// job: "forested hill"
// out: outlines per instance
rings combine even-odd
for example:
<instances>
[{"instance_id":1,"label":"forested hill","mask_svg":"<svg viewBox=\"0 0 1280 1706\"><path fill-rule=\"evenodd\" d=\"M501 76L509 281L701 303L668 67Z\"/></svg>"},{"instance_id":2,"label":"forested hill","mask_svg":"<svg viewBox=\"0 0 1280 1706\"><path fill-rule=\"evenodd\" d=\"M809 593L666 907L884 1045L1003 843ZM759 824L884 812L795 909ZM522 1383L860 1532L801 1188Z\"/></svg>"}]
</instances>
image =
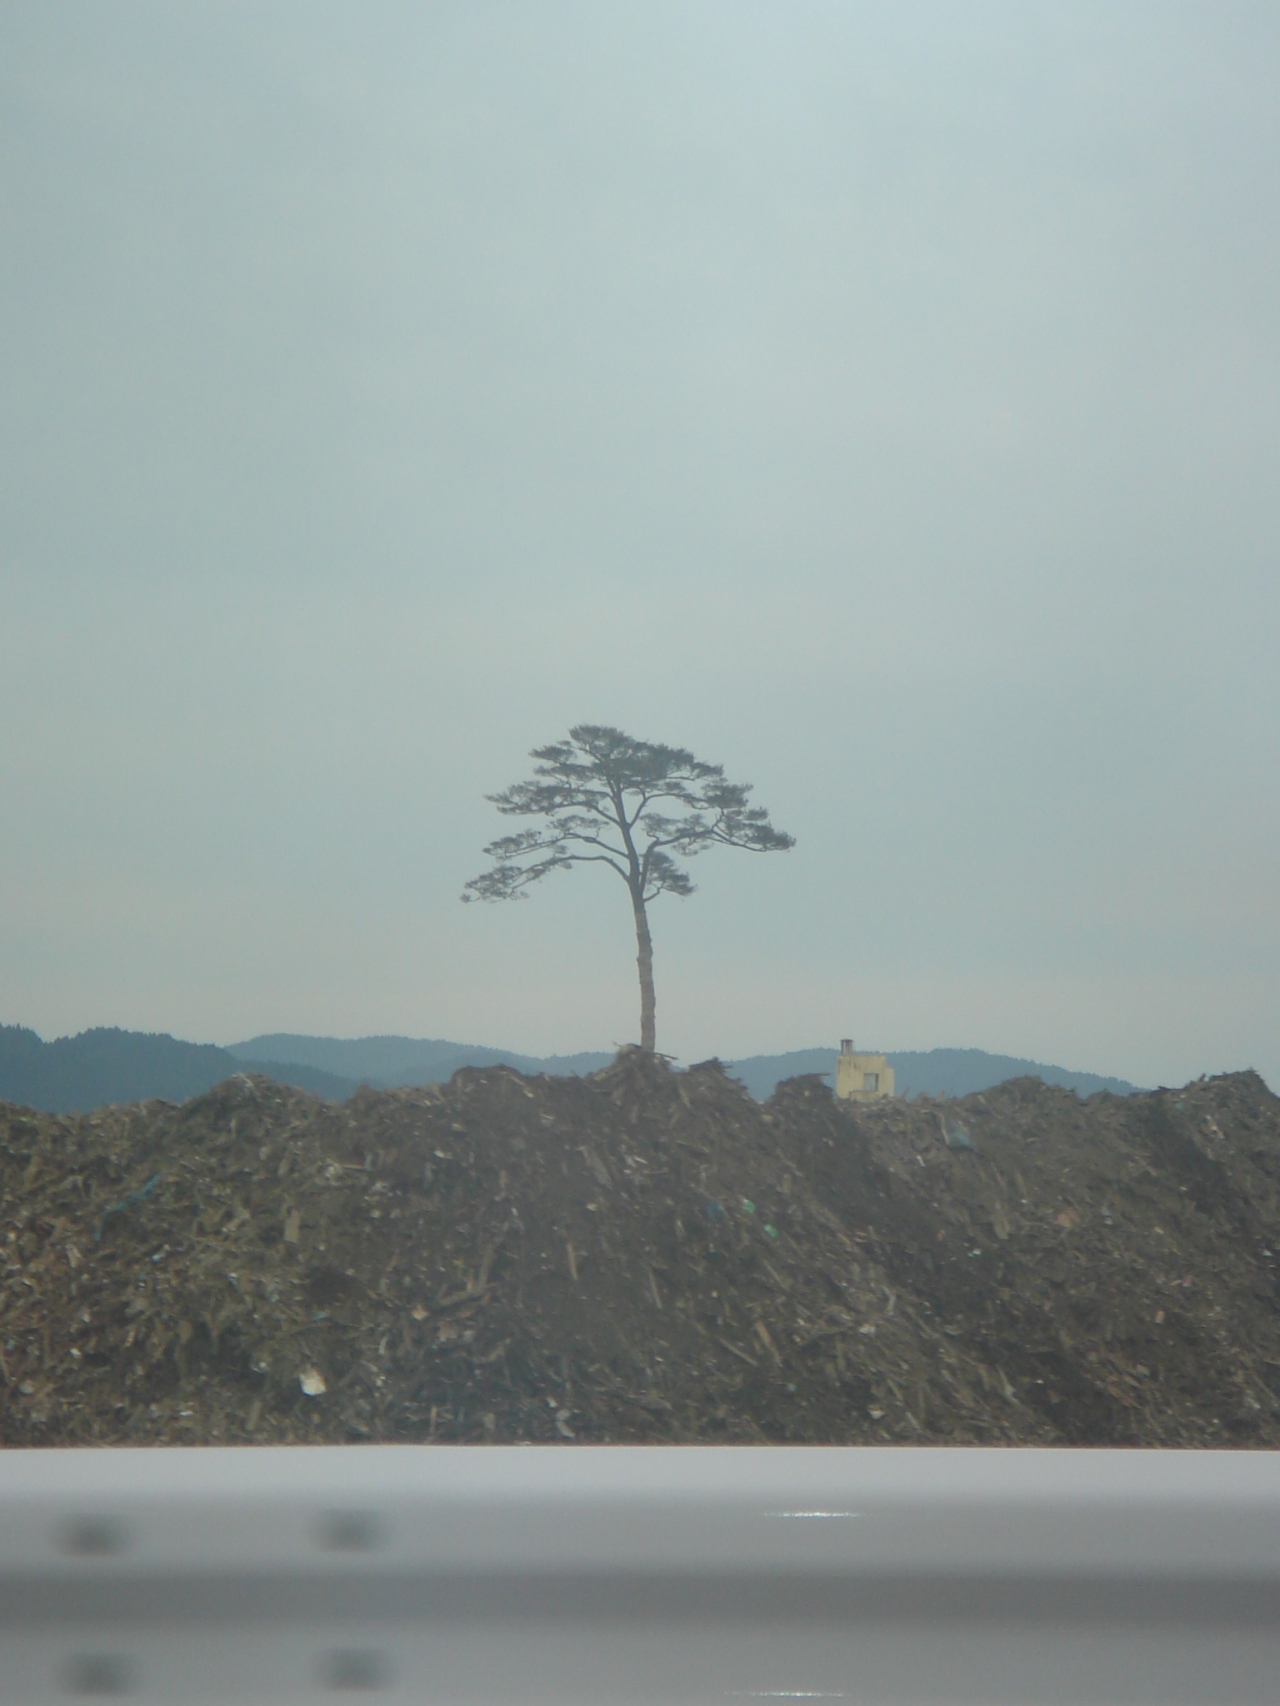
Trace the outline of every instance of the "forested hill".
<instances>
[{"instance_id":1,"label":"forested hill","mask_svg":"<svg viewBox=\"0 0 1280 1706\"><path fill-rule=\"evenodd\" d=\"M601 1051L539 1058L488 1046L390 1036L355 1039L320 1038L281 1033L263 1035L227 1048L181 1041L169 1035L100 1028L46 1042L26 1026L0 1026L0 1099L58 1114L157 1098L178 1104L247 1069L331 1100L345 1100L362 1083L379 1089L447 1082L459 1068L507 1064L524 1073L559 1076L592 1073L608 1065L614 1056ZM966 1095L1015 1077L1032 1076L1087 1096L1101 1089L1124 1095L1136 1088L1128 1082L978 1050L941 1049L888 1054L899 1094ZM744 1058L725 1065L760 1100L766 1099L780 1080L812 1073L832 1075L836 1049L828 1047Z\"/></svg>"},{"instance_id":2,"label":"forested hill","mask_svg":"<svg viewBox=\"0 0 1280 1706\"><path fill-rule=\"evenodd\" d=\"M245 1070L247 1063L219 1046L181 1041L167 1034L131 1032L115 1028L98 1028L47 1042L25 1026L0 1026L0 1099L54 1113L80 1112L103 1106L158 1098L178 1104ZM346 1099L357 1085L326 1072L290 1063L257 1060L252 1067L280 1081L331 1099Z\"/></svg>"},{"instance_id":3,"label":"forested hill","mask_svg":"<svg viewBox=\"0 0 1280 1706\"><path fill-rule=\"evenodd\" d=\"M270 1059L320 1069L382 1089L447 1081L459 1067L507 1064L524 1073L561 1075L592 1072L607 1066L614 1056L602 1052L546 1057L533 1057L488 1046L394 1036L342 1039L278 1033L261 1035L230 1047L242 1061ZM889 1053L899 1094L970 1094L1015 1077L1032 1076L1085 1095L1105 1090L1118 1094L1131 1093L1136 1087L1127 1081L973 1049L938 1049L930 1051ZM772 1055L759 1055L725 1062L728 1071L743 1081L756 1099L766 1100L779 1080L806 1074L834 1074L835 1045Z\"/></svg>"},{"instance_id":4,"label":"forested hill","mask_svg":"<svg viewBox=\"0 0 1280 1706\"><path fill-rule=\"evenodd\" d=\"M584 1074L604 1068L614 1060L613 1052L587 1052L561 1056L535 1057L486 1045L388 1035L349 1039L274 1032L230 1045L229 1052L244 1062L269 1059L317 1069L377 1088L392 1088L447 1081L463 1066L483 1067L504 1064L530 1076L544 1072L554 1075Z\"/></svg>"}]
</instances>

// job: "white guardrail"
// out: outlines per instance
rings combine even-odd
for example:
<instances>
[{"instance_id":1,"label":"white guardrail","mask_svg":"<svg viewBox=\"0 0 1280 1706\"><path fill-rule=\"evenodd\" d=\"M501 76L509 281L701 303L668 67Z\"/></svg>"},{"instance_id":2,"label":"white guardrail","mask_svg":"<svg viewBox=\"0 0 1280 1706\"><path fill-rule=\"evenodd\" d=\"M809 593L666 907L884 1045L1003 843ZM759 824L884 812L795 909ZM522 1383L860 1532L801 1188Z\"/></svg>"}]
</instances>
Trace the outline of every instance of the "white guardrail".
<instances>
[{"instance_id":1,"label":"white guardrail","mask_svg":"<svg viewBox=\"0 0 1280 1706\"><path fill-rule=\"evenodd\" d=\"M391 1703L689 1703L773 1701L1068 1703L1272 1702L1280 1697L1280 1454L989 1449L362 1447L20 1451L0 1452L0 1704L10 1706L104 1697L152 1703L297 1702L353 1697Z\"/></svg>"}]
</instances>

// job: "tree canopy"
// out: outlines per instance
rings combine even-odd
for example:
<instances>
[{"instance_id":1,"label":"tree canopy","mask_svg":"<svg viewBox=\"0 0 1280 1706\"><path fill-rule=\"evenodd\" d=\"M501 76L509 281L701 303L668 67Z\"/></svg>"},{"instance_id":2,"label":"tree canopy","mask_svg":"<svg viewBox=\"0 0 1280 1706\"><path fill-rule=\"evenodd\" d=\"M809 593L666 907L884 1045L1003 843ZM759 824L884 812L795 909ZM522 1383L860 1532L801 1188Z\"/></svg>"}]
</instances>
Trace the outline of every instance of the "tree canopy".
<instances>
[{"instance_id":1,"label":"tree canopy","mask_svg":"<svg viewBox=\"0 0 1280 1706\"><path fill-rule=\"evenodd\" d=\"M528 888L552 872L578 864L600 864L611 868L628 886L636 926L641 994L641 1047L655 1048L655 1007L652 974L652 946L646 906L664 892L686 897L695 891L686 862L712 847L725 846L759 852L782 851L794 846L794 838L772 827L766 809L749 804L751 784L727 782L722 766L703 762L686 749L639 741L612 727L581 723L570 730L568 738L533 750L534 777L487 797L504 816L541 817L543 823L497 839L483 849L493 866L464 886L463 901L525 898Z\"/></svg>"}]
</instances>

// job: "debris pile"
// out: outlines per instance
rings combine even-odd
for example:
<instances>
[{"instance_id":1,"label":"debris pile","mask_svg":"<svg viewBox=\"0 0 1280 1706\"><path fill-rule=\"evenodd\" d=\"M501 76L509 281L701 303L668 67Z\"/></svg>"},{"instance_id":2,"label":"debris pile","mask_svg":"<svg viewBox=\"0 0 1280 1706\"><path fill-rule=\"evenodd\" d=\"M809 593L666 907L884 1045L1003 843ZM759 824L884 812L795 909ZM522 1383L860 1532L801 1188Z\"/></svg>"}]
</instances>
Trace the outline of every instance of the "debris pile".
<instances>
[{"instance_id":1,"label":"debris pile","mask_svg":"<svg viewBox=\"0 0 1280 1706\"><path fill-rule=\"evenodd\" d=\"M819 1079L791 1079L762 1107L714 1061L677 1073L661 1059L628 1049L590 1078L524 1077L505 1067L461 1070L447 1087L360 1093L340 1106L242 1074L178 1108L158 1101L62 1119L0 1104L0 1441L8 1445L372 1441L751 1441L1192 1445L1280 1445L1280 1326L1275 1279L1280 1223L1280 1102L1248 1072L1147 1095L1087 1099L1023 1078L970 1098L837 1104Z\"/></svg>"}]
</instances>

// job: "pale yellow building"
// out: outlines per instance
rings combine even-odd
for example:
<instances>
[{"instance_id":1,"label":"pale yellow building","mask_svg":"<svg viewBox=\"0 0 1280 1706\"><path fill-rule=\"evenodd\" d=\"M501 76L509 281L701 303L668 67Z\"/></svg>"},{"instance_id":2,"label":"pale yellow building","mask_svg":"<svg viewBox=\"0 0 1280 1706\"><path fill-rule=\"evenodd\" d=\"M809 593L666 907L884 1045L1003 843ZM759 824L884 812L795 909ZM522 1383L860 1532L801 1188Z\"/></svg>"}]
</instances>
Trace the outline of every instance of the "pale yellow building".
<instances>
[{"instance_id":1,"label":"pale yellow building","mask_svg":"<svg viewBox=\"0 0 1280 1706\"><path fill-rule=\"evenodd\" d=\"M883 1053L855 1053L851 1039L843 1039L837 1061L835 1092L836 1098L866 1101L894 1095L894 1073Z\"/></svg>"}]
</instances>

